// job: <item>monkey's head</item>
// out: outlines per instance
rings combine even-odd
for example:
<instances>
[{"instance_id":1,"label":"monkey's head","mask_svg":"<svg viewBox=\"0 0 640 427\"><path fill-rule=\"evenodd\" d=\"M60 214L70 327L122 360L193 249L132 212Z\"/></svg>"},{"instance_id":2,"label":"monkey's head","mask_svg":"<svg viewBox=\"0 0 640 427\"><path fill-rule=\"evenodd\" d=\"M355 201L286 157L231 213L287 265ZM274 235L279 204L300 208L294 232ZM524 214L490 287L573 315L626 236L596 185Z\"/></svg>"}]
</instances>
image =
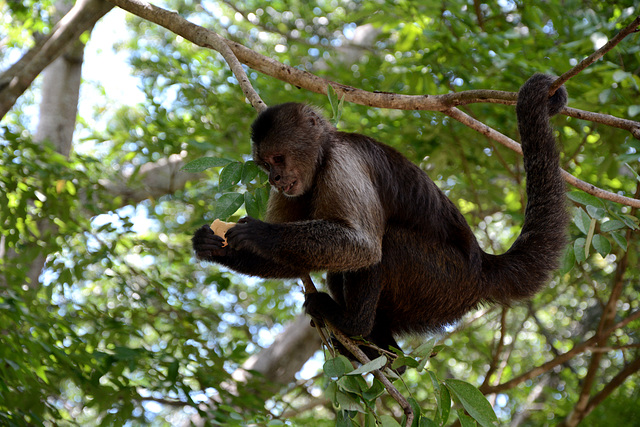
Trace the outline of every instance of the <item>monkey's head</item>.
<instances>
[{"instance_id":1,"label":"monkey's head","mask_svg":"<svg viewBox=\"0 0 640 427\"><path fill-rule=\"evenodd\" d=\"M296 197L306 193L313 185L318 166L322 163L326 145L335 129L321 114L308 105L296 103L286 103L271 107L260 114L252 124L253 160L269 174L270 184L287 196Z\"/></svg>"}]
</instances>

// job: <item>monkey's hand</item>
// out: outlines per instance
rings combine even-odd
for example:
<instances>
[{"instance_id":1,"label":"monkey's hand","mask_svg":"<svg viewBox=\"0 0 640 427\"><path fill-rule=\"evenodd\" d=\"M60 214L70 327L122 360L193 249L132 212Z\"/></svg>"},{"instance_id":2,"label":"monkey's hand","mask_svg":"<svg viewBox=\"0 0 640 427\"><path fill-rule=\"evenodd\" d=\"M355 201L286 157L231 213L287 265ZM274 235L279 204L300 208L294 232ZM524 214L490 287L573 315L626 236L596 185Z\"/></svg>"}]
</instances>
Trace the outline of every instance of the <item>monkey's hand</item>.
<instances>
[{"instance_id":1,"label":"monkey's hand","mask_svg":"<svg viewBox=\"0 0 640 427\"><path fill-rule=\"evenodd\" d=\"M335 301L327 293L321 292L305 293L305 301L303 306L306 313L312 318L314 323L320 326L324 326L324 314L329 309L336 305Z\"/></svg>"},{"instance_id":2,"label":"monkey's hand","mask_svg":"<svg viewBox=\"0 0 640 427\"><path fill-rule=\"evenodd\" d=\"M197 258L201 260L212 260L213 257L219 257L228 255L228 246L223 247L224 241L222 237L215 235L215 234L209 225L204 225L196 231L192 239L192 242Z\"/></svg>"},{"instance_id":3,"label":"monkey's hand","mask_svg":"<svg viewBox=\"0 0 640 427\"><path fill-rule=\"evenodd\" d=\"M272 248L269 247L269 243L274 241L277 236L274 235L271 224L249 217L245 217L239 220L237 224L226 232L226 238L230 248L234 250L248 250L258 254L268 256Z\"/></svg>"}]
</instances>

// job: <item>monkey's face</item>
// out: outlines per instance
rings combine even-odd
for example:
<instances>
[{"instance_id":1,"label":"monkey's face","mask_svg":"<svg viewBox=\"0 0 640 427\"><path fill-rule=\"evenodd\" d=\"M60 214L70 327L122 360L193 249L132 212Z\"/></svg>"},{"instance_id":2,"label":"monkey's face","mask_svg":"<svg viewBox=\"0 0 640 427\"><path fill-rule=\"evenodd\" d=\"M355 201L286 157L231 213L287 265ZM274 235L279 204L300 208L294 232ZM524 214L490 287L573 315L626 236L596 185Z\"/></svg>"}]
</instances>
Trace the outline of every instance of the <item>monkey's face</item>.
<instances>
[{"instance_id":1,"label":"monkey's face","mask_svg":"<svg viewBox=\"0 0 640 427\"><path fill-rule=\"evenodd\" d=\"M302 195L310 190L314 182L316 173L324 152L323 145L335 129L312 108L303 104L291 103L285 103L269 108L259 115L252 125L253 155L254 161L268 172L271 185L286 196L295 197Z\"/></svg>"},{"instance_id":2,"label":"monkey's face","mask_svg":"<svg viewBox=\"0 0 640 427\"><path fill-rule=\"evenodd\" d=\"M275 188L286 196L295 197L299 196L307 192L312 186L315 169L309 160L309 158L289 150L289 152L282 152L278 151L259 155L254 155L254 159L268 174L270 184Z\"/></svg>"}]
</instances>

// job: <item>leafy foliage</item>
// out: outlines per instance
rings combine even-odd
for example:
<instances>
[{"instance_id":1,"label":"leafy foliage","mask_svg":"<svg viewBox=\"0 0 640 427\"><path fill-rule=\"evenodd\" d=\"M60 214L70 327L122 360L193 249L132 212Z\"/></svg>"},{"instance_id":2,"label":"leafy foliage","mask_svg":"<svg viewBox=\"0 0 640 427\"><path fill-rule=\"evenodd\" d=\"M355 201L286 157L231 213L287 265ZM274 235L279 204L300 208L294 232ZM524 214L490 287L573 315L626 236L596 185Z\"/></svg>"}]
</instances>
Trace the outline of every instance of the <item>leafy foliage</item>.
<instances>
[{"instance_id":1,"label":"leafy foliage","mask_svg":"<svg viewBox=\"0 0 640 427\"><path fill-rule=\"evenodd\" d=\"M398 425L397 406L375 379L360 375L342 358L324 360L324 378L316 358L287 388L267 383L257 374L246 384L233 375L247 359L269 345L301 306L303 295L289 282L248 280L192 259L189 241L191 230L218 217L263 216L268 194L265 175L250 160L248 127L256 113L244 102L228 67L215 52L195 46L146 21L129 16L126 40L115 47L126 54L145 98L142 104L112 109L82 110L76 143L86 154L63 158L45 144L32 142L34 91L25 95L6 121L0 142L0 285L0 425L172 425L201 417L211 424L306 425ZM262 54L339 82L368 90L406 94L435 94L474 89L515 90L533 72L564 73L639 13L637 2L589 2L549 0L543 6L513 2L424 1L366 2L339 0L309 2L248 0L243 2L165 2L166 7ZM492 396L493 409L473 390L506 382L574 348L596 332L614 288L615 322L639 310L638 212L573 190L569 196L574 221L564 266L545 290L529 302L509 308L483 307L436 337L444 343L431 358L433 343L409 336L402 344L408 355L398 357L391 367L408 366L398 385L410 401L420 425L445 425L457 418L463 426L478 424L505 423L522 413L529 425L556 424L573 410L594 355L585 351L542 375ZM248 69L250 81L269 105L292 100L324 106L342 130L363 132L395 147L424 168L465 214L485 250L498 253L508 248L521 228L524 208L521 160L514 154L438 113L374 109L312 94ZM562 153L562 166L580 179L625 195L637 195L640 145L626 131L559 116L554 121ZM570 106L637 120L640 114L640 45L633 36L568 83ZM142 166L183 152L193 161L182 173L199 172L184 188L130 206L101 184L127 171L130 186L138 185ZM51 27L49 2L10 2L1 5L3 44L0 63L5 66ZM600 392L629 362L638 358L638 319L609 336L591 396ZM582 421L587 425L632 425L638 406L637 372ZM464 110L507 135L517 134L513 108L491 104L466 105ZM29 271L37 258L47 259L39 279Z\"/></svg>"}]
</instances>

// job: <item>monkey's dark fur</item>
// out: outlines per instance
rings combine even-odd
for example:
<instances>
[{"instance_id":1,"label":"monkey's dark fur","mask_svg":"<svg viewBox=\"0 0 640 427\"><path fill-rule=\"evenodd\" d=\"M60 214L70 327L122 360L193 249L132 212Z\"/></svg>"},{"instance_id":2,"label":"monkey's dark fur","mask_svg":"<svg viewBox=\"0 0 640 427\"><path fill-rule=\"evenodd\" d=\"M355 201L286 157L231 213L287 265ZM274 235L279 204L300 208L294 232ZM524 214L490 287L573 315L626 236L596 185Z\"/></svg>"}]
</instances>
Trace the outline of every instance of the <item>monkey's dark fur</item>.
<instances>
[{"instance_id":1,"label":"monkey's dark fur","mask_svg":"<svg viewBox=\"0 0 640 427\"><path fill-rule=\"evenodd\" d=\"M192 238L197 258L222 264L241 273L268 278L296 278L314 271L327 270L327 283L331 296L322 292L306 295L306 312L316 319L324 319L350 336L362 335L383 348L398 347L393 335L405 333L434 331L457 320L468 311L485 302L507 303L532 296L547 282L565 245L565 231L568 219L565 209L565 197L555 139L548 119L563 108L567 100L566 90L562 87L549 99L548 90L554 78L537 73L520 88L516 110L527 178L526 188L528 199L522 232L509 250L501 255L491 255L482 251L462 214L425 173L394 149L361 134L339 132L309 106L293 103L274 106L261 113L252 125L253 159L268 171L272 189L265 222L247 217L227 232L229 246L222 248L222 241L205 225Z\"/></svg>"}]
</instances>

